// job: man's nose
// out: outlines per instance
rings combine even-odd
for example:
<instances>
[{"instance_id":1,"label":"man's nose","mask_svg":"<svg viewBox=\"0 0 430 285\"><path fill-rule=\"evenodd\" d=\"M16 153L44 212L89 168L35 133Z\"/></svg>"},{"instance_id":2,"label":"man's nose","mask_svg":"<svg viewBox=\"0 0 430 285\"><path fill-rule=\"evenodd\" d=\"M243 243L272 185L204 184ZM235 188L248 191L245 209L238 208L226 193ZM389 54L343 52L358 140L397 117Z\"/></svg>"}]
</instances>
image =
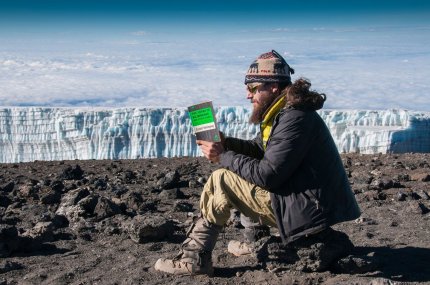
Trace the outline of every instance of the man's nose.
<instances>
[{"instance_id":1,"label":"man's nose","mask_svg":"<svg viewBox=\"0 0 430 285\"><path fill-rule=\"evenodd\" d=\"M247 99L252 99L254 95L252 92L248 91L247 92Z\"/></svg>"}]
</instances>

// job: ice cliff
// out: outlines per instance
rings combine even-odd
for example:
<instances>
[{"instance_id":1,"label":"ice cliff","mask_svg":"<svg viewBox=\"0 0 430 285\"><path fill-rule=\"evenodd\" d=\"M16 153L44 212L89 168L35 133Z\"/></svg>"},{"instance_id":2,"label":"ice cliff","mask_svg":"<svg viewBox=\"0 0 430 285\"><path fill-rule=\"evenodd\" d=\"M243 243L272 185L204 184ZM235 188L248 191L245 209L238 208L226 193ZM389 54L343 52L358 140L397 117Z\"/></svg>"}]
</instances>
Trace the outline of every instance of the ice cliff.
<instances>
[{"instance_id":1,"label":"ice cliff","mask_svg":"<svg viewBox=\"0 0 430 285\"><path fill-rule=\"evenodd\" d=\"M5 108L0 108L0 162L5 163L41 160L104 159L146 158L186 156L197 156L201 154L195 143L189 118L185 108L140 108L94 109L42 108L37 107L19 108ZM340 152L381 153L430 152L430 113L399 110L369 111L353 110L323 110L319 112L329 128ZM221 107L216 109L216 116L221 130L227 135L246 139L255 137L259 128L247 123L250 110L243 107Z\"/></svg>"}]
</instances>

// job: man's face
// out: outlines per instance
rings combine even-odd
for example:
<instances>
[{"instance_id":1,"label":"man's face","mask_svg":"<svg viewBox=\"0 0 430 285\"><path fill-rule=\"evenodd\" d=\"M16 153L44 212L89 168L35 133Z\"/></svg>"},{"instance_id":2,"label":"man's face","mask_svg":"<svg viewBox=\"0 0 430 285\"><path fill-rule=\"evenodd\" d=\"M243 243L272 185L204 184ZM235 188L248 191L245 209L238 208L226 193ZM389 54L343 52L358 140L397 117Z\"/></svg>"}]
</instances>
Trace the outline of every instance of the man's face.
<instances>
[{"instance_id":1,"label":"man's face","mask_svg":"<svg viewBox=\"0 0 430 285\"><path fill-rule=\"evenodd\" d=\"M253 105L253 111L250 117L249 122L253 124L257 124L261 123L263 119L263 115L267 109L269 107L276 97L274 91L275 90L273 84L255 83L251 83L247 85L247 99L249 99Z\"/></svg>"}]
</instances>

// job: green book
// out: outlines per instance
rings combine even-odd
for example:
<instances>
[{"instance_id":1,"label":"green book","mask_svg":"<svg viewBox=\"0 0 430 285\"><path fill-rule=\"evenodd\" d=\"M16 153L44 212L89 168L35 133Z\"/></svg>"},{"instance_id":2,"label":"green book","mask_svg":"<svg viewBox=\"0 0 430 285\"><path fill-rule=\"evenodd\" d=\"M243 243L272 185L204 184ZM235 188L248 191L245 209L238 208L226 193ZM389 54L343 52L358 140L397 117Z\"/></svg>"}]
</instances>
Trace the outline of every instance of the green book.
<instances>
[{"instance_id":1,"label":"green book","mask_svg":"<svg viewBox=\"0 0 430 285\"><path fill-rule=\"evenodd\" d=\"M193 105L188 107L188 110L190 118L194 131L197 140L202 140L216 142L221 142L220 134L219 130L217 126L215 115L212 103L211 101Z\"/></svg>"}]
</instances>

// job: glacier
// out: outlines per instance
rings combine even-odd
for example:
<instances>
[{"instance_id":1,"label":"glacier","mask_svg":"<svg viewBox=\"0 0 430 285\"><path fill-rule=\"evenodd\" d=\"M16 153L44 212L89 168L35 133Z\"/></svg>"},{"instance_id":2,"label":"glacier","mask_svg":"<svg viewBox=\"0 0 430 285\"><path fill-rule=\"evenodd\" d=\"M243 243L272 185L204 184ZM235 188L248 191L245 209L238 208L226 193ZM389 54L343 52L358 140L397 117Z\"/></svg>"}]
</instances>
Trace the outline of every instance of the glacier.
<instances>
[{"instance_id":1,"label":"glacier","mask_svg":"<svg viewBox=\"0 0 430 285\"><path fill-rule=\"evenodd\" d=\"M0 163L25 162L39 160L135 159L140 158L195 156L202 155L195 142L193 131L186 108L86 108L4 107L0 110ZM354 152L367 154L384 153L430 152L430 112L395 110L322 110L318 111L330 130L340 153ZM228 136L250 139L257 135L260 127L247 123L251 109L244 107L217 107L215 111L220 130Z\"/></svg>"}]
</instances>

